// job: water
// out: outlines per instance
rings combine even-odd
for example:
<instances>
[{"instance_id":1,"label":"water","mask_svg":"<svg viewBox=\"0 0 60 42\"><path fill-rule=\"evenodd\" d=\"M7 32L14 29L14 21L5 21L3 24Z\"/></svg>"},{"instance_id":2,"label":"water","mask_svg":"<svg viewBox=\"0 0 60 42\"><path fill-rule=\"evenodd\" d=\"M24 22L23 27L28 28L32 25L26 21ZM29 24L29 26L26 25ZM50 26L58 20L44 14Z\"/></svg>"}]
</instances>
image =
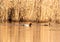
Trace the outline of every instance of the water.
<instances>
[{"instance_id":1,"label":"water","mask_svg":"<svg viewBox=\"0 0 60 42\"><path fill-rule=\"evenodd\" d=\"M41 25L41 23L36 24L38 23L33 23L31 27L22 26L21 24L25 24L23 23L0 23L0 42L60 42L60 25L58 25L48 26L50 25L46 26Z\"/></svg>"}]
</instances>

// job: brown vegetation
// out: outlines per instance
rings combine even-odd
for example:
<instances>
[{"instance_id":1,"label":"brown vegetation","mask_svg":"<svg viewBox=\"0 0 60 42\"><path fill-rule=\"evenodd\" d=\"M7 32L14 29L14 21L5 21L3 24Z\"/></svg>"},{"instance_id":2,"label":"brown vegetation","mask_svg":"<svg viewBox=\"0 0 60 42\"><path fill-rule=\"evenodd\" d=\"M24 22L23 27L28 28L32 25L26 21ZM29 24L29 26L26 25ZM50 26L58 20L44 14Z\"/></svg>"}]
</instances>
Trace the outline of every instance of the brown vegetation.
<instances>
[{"instance_id":1,"label":"brown vegetation","mask_svg":"<svg viewBox=\"0 0 60 42\"><path fill-rule=\"evenodd\" d=\"M33 0L27 0L29 1L25 0L14 0L16 1L12 0L11 1L9 0L1 0L0 5L0 21L8 21L9 19L13 21L30 21L43 22L49 22L49 18L50 20L51 18L52 22L56 20L57 17L58 17L59 22L60 20L60 15L59 17L60 12L59 7L59 1L57 0L49 0L51 1L47 0L37 0L39 1ZM55 16L56 15L57 15L59 16Z\"/></svg>"}]
</instances>

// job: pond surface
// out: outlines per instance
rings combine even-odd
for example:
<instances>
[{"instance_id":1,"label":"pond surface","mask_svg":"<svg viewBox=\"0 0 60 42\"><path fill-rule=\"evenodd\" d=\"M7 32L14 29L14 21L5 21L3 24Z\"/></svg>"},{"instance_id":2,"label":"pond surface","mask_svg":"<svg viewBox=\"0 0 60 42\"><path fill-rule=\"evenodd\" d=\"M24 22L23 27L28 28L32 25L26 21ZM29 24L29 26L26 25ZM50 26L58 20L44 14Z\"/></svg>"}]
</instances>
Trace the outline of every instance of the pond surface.
<instances>
[{"instance_id":1,"label":"pond surface","mask_svg":"<svg viewBox=\"0 0 60 42\"><path fill-rule=\"evenodd\" d=\"M37 23L39 24L35 23L34 24L33 22L31 27L22 26L21 24L27 24L25 23L0 23L0 42L60 42L60 24L56 24L52 25L48 26L50 25L43 26L44 23Z\"/></svg>"}]
</instances>

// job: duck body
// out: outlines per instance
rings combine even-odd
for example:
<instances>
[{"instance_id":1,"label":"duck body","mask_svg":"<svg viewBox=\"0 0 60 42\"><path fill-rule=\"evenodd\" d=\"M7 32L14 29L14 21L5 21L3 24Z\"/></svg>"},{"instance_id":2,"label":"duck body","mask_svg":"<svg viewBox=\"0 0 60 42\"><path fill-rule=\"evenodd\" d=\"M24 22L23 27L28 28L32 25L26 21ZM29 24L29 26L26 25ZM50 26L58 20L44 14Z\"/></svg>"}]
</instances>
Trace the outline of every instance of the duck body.
<instances>
[{"instance_id":1,"label":"duck body","mask_svg":"<svg viewBox=\"0 0 60 42\"><path fill-rule=\"evenodd\" d=\"M28 24L22 24L22 26L31 27L32 23Z\"/></svg>"},{"instance_id":2,"label":"duck body","mask_svg":"<svg viewBox=\"0 0 60 42\"><path fill-rule=\"evenodd\" d=\"M23 26L29 27L29 24L23 24Z\"/></svg>"}]
</instances>

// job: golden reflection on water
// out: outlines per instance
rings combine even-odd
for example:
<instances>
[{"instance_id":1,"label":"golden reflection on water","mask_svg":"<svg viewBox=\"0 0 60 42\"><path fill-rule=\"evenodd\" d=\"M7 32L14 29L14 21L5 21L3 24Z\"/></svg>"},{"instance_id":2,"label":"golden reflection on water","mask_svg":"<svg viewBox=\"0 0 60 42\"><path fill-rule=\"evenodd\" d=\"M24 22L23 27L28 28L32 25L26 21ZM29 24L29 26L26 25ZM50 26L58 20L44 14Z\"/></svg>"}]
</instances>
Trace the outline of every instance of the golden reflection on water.
<instances>
[{"instance_id":1,"label":"golden reflection on water","mask_svg":"<svg viewBox=\"0 0 60 42\"><path fill-rule=\"evenodd\" d=\"M0 42L59 42L60 38L59 34L60 36L60 32L59 30L58 32L59 28L58 29L54 29L55 27L45 26L40 26L40 24L34 23L33 24L31 27L21 26L22 23L0 23ZM54 30L55 30L55 31L54 32ZM57 30L57 31L56 32L56 30ZM56 41L56 39L57 39L57 40ZM52 28L53 28L53 29L52 29Z\"/></svg>"}]
</instances>

